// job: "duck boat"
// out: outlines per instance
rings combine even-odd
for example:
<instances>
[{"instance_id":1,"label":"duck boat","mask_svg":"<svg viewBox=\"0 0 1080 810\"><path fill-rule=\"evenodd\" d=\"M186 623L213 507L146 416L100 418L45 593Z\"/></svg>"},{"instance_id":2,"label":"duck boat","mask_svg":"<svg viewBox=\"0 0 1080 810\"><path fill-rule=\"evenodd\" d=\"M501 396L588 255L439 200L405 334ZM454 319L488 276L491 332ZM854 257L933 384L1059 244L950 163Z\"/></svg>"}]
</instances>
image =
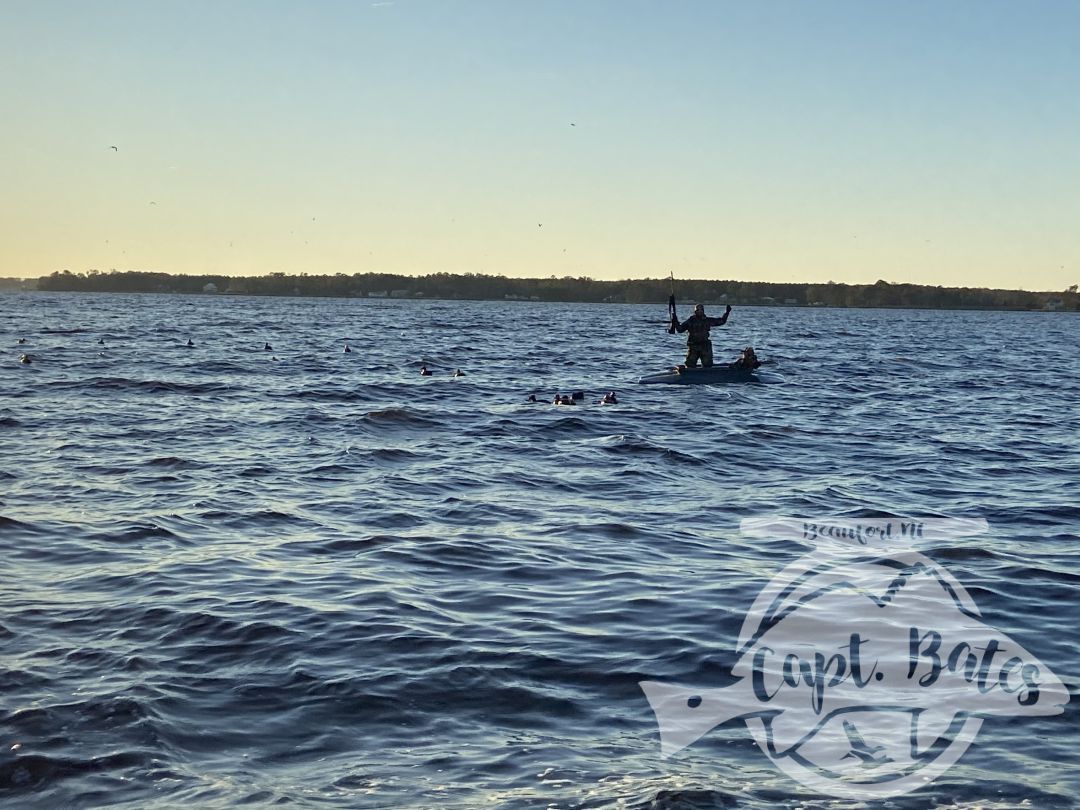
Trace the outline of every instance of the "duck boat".
<instances>
[{"instance_id":1,"label":"duck boat","mask_svg":"<svg viewBox=\"0 0 1080 810\"><path fill-rule=\"evenodd\" d=\"M715 365L708 368L690 368L683 366L676 366L662 372L641 376L638 382L644 384L676 384L680 385L760 382L756 369L748 368L733 363Z\"/></svg>"}]
</instances>

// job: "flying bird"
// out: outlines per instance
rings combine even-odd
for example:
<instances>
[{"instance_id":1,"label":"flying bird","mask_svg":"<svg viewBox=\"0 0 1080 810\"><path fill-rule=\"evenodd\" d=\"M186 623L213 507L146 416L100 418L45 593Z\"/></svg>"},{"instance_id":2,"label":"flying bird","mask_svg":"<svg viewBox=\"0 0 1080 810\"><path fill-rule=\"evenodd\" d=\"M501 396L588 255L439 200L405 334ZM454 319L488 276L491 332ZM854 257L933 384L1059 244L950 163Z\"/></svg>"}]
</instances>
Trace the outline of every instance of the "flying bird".
<instances>
[{"instance_id":1,"label":"flying bird","mask_svg":"<svg viewBox=\"0 0 1080 810\"><path fill-rule=\"evenodd\" d=\"M114 145L109 147L110 148L115 151L118 151L118 147Z\"/></svg>"}]
</instances>

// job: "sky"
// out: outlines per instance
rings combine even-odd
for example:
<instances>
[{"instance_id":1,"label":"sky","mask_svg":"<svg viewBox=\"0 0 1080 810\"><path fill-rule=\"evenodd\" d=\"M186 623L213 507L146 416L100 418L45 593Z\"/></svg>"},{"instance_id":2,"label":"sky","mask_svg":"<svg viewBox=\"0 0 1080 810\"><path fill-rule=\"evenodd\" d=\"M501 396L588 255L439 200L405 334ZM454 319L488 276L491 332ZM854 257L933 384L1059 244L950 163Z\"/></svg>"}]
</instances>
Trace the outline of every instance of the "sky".
<instances>
[{"instance_id":1,"label":"sky","mask_svg":"<svg viewBox=\"0 0 1080 810\"><path fill-rule=\"evenodd\" d=\"M1080 281L1080 8L1078 2L755 0L383 0L375 2L248 0L0 0L0 276L34 277L60 270L145 270L194 274L471 272L512 276L675 277L795 282L902 283L1059 290Z\"/></svg>"}]
</instances>

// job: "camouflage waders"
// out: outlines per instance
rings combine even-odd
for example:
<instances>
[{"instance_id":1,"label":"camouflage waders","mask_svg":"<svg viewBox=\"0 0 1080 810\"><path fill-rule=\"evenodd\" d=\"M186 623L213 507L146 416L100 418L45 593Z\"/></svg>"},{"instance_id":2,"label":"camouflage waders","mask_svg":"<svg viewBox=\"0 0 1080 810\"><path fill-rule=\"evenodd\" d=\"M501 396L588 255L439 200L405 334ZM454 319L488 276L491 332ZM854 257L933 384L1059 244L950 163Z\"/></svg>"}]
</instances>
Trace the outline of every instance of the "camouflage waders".
<instances>
[{"instance_id":1,"label":"camouflage waders","mask_svg":"<svg viewBox=\"0 0 1080 810\"><path fill-rule=\"evenodd\" d=\"M695 367L700 359L703 367L708 368L713 365L713 354L711 340L694 340L692 337L687 344L687 353L685 363L686 367L690 368Z\"/></svg>"}]
</instances>

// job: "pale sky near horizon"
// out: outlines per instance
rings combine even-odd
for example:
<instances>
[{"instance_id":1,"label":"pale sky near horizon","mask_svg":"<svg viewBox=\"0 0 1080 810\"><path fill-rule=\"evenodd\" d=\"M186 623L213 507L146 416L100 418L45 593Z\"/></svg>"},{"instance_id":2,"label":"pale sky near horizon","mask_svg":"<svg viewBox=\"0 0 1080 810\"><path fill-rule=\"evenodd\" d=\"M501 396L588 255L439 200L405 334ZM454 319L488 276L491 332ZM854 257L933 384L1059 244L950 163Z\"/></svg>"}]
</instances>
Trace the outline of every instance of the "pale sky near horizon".
<instances>
[{"instance_id":1,"label":"pale sky near horizon","mask_svg":"<svg viewBox=\"0 0 1080 810\"><path fill-rule=\"evenodd\" d=\"M479 272L521 276L660 277L866 283L875 281L1059 290L1080 280L1080 2L726 2L638 0L390 0L359 2L120 0L0 2L0 148L0 275L34 277L60 269L137 269L181 273Z\"/></svg>"}]
</instances>

